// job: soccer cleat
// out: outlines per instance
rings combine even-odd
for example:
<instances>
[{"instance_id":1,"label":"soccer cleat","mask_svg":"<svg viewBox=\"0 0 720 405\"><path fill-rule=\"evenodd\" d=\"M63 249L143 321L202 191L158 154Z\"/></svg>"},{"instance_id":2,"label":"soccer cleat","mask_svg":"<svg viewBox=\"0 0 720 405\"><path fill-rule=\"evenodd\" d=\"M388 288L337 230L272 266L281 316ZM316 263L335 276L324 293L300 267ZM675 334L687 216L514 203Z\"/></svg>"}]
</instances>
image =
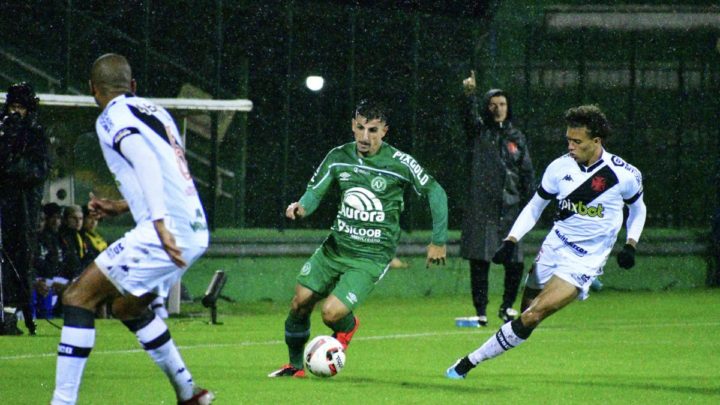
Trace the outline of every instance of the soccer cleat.
<instances>
[{"instance_id":1,"label":"soccer cleat","mask_svg":"<svg viewBox=\"0 0 720 405\"><path fill-rule=\"evenodd\" d=\"M333 333L332 337L338 340L342 345L344 350L346 350L353 336L359 327L360 323L358 317L354 315L355 325L351 331L347 332L337 332Z\"/></svg>"},{"instance_id":2,"label":"soccer cleat","mask_svg":"<svg viewBox=\"0 0 720 405\"><path fill-rule=\"evenodd\" d=\"M299 369L295 367L290 364L287 364L275 371L268 374L268 377L274 378L277 377L286 377L305 378L305 372L303 369Z\"/></svg>"},{"instance_id":3,"label":"soccer cleat","mask_svg":"<svg viewBox=\"0 0 720 405\"><path fill-rule=\"evenodd\" d=\"M211 404L215 397L213 393L207 390L197 387L193 387L193 395L190 399L183 401L178 401L178 405L207 405Z\"/></svg>"},{"instance_id":4,"label":"soccer cleat","mask_svg":"<svg viewBox=\"0 0 720 405\"><path fill-rule=\"evenodd\" d=\"M460 363L462 359L458 359L453 365L446 370L445 374L447 378L457 380L466 378L467 373L463 374L458 373L456 369L456 366Z\"/></svg>"},{"instance_id":5,"label":"soccer cleat","mask_svg":"<svg viewBox=\"0 0 720 405\"><path fill-rule=\"evenodd\" d=\"M509 322L515 320L518 316L519 315L518 311L510 307L506 308L501 307L499 310L498 315L499 317L504 323Z\"/></svg>"}]
</instances>

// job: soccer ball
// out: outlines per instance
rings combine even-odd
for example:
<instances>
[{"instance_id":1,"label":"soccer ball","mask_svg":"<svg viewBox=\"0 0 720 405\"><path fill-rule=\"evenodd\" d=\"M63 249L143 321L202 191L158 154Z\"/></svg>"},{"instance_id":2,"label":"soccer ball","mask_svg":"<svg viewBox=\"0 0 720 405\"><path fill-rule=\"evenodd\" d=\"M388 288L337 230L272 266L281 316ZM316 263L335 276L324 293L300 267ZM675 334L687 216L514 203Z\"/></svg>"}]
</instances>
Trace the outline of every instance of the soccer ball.
<instances>
[{"instance_id":1,"label":"soccer ball","mask_svg":"<svg viewBox=\"0 0 720 405\"><path fill-rule=\"evenodd\" d=\"M319 377L332 377L341 371L344 367L346 358L344 349L341 343L331 336L318 336L313 339L305 346L304 357L304 365L311 373Z\"/></svg>"}]
</instances>

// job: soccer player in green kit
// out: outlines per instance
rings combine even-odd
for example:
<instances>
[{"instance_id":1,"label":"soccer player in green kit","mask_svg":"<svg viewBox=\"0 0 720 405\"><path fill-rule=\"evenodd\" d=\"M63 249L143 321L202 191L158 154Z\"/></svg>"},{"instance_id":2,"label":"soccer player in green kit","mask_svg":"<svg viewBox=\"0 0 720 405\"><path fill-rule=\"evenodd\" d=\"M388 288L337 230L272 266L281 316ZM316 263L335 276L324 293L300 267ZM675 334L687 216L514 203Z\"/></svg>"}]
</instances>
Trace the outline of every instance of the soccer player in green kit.
<instances>
[{"instance_id":1,"label":"soccer player in green kit","mask_svg":"<svg viewBox=\"0 0 720 405\"><path fill-rule=\"evenodd\" d=\"M411 156L382 141L388 130L386 112L381 105L363 99L355 110L352 120L352 125L355 141L332 149L314 173L303 196L286 208L286 216L293 220L310 215L317 207L332 184L337 182L341 192L341 201L329 236L304 265L298 276L289 314L285 322L285 341L288 346L290 363L271 373L268 377L304 377L303 360L303 349L310 336L310 315L316 303L325 298L321 311L323 322L334 331L333 335L346 348L359 326L358 318L354 316L353 310L364 301L386 272L395 254L400 235L399 218L404 206L403 197L405 186L411 186L418 194L428 197L433 223L432 242L428 245L426 264L445 264L447 233L447 196L442 187Z\"/></svg>"}]
</instances>

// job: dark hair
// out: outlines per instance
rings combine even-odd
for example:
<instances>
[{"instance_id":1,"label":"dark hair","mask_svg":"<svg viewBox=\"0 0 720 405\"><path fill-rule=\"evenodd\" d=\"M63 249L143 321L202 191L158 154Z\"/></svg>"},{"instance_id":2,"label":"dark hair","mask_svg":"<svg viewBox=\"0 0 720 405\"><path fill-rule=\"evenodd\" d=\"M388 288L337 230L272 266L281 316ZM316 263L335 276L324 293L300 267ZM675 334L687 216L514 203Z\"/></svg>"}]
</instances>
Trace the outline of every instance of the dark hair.
<instances>
[{"instance_id":1,"label":"dark hair","mask_svg":"<svg viewBox=\"0 0 720 405\"><path fill-rule=\"evenodd\" d=\"M27 82L20 82L12 85L8 88L6 98L6 110L8 105L15 103L19 104L26 108L29 112L33 112L37 111L39 99L36 95L32 86Z\"/></svg>"},{"instance_id":2,"label":"dark hair","mask_svg":"<svg viewBox=\"0 0 720 405\"><path fill-rule=\"evenodd\" d=\"M611 130L609 122L604 114L597 105L581 105L583 106L574 107L567 110L564 117L567 125L573 128L586 127L589 131L589 135L592 137L599 137L604 140L610 136Z\"/></svg>"},{"instance_id":3,"label":"dark hair","mask_svg":"<svg viewBox=\"0 0 720 405\"><path fill-rule=\"evenodd\" d=\"M51 202L52 203L48 203L43 206L43 211L46 217L48 217L48 218L61 213L62 209L57 203Z\"/></svg>"},{"instance_id":4,"label":"dark hair","mask_svg":"<svg viewBox=\"0 0 720 405\"><path fill-rule=\"evenodd\" d=\"M358 115L365 117L369 121L375 119L377 119L382 122L387 123L387 109L382 103L366 99L362 99L357 106L354 112L353 117L354 118Z\"/></svg>"}]
</instances>

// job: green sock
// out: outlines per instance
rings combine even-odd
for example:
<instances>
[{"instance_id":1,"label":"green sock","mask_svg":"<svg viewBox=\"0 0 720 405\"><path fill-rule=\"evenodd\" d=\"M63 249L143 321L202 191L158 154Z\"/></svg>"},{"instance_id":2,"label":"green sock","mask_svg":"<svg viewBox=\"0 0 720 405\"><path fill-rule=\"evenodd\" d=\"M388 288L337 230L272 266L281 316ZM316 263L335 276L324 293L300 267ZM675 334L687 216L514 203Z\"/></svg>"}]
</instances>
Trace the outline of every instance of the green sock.
<instances>
[{"instance_id":1,"label":"green sock","mask_svg":"<svg viewBox=\"0 0 720 405\"><path fill-rule=\"evenodd\" d=\"M349 313L337 322L331 325L330 326L333 331L337 333L340 332L348 332L352 330L355 326L355 318L353 313L349 311Z\"/></svg>"},{"instance_id":2,"label":"green sock","mask_svg":"<svg viewBox=\"0 0 720 405\"><path fill-rule=\"evenodd\" d=\"M310 317L300 317L292 313L291 310L285 322L285 341L288 347L290 364L299 369L303 369L303 352L305 343L309 340L310 332Z\"/></svg>"}]
</instances>

